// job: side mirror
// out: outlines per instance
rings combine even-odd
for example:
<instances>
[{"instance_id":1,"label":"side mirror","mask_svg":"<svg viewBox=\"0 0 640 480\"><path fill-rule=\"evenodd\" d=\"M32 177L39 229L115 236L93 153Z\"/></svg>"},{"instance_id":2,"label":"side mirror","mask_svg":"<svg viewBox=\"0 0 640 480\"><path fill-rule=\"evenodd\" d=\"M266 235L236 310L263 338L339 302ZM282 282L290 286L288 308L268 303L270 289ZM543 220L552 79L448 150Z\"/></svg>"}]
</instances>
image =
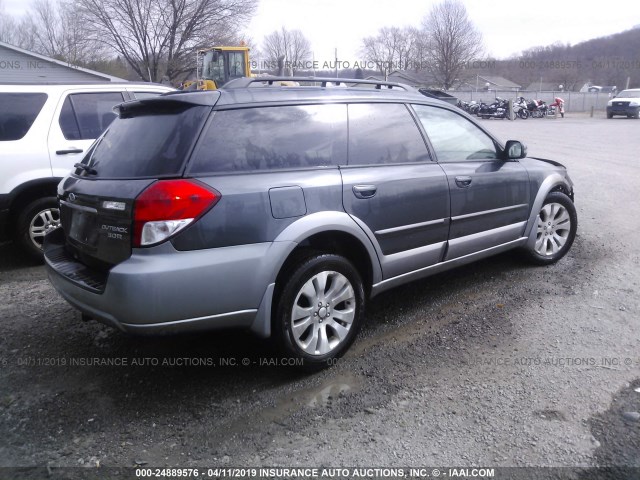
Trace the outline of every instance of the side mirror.
<instances>
[{"instance_id":1,"label":"side mirror","mask_svg":"<svg viewBox=\"0 0 640 480\"><path fill-rule=\"evenodd\" d=\"M506 142L504 150L506 159L511 160L519 159L527 157L527 148L524 144L519 141L514 140L510 140Z\"/></svg>"}]
</instances>

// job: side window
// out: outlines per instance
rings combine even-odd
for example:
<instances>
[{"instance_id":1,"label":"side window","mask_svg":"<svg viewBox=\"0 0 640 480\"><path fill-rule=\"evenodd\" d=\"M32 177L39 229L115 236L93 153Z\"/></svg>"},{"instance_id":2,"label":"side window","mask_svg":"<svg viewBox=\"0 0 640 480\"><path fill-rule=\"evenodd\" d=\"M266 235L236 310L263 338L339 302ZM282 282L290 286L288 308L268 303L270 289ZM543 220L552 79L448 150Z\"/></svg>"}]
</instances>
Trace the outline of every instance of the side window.
<instances>
[{"instance_id":1,"label":"side window","mask_svg":"<svg viewBox=\"0 0 640 480\"><path fill-rule=\"evenodd\" d=\"M79 127L71 102L71 96L68 96L63 104L60 115L59 124L66 140L77 140L81 139Z\"/></svg>"},{"instance_id":2,"label":"side window","mask_svg":"<svg viewBox=\"0 0 640 480\"><path fill-rule=\"evenodd\" d=\"M219 111L215 112L212 120L192 160L190 168L190 173L236 172L333 166L346 163L346 105L327 105L281 106Z\"/></svg>"},{"instance_id":3,"label":"side window","mask_svg":"<svg viewBox=\"0 0 640 480\"><path fill-rule=\"evenodd\" d=\"M430 157L423 138L413 118L404 104L381 104L349 104L348 110L349 120L349 165L391 164L429 161Z\"/></svg>"},{"instance_id":4,"label":"side window","mask_svg":"<svg viewBox=\"0 0 640 480\"><path fill-rule=\"evenodd\" d=\"M472 122L460 115L442 108L420 105L412 105L416 112L432 144L439 162L448 162L470 160L492 160L498 158L497 149L494 141Z\"/></svg>"},{"instance_id":5,"label":"side window","mask_svg":"<svg viewBox=\"0 0 640 480\"><path fill-rule=\"evenodd\" d=\"M22 139L28 132L42 109L47 99L47 94L43 93L0 93L0 141L13 141Z\"/></svg>"},{"instance_id":6,"label":"side window","mask_svg":"<svg viewBox=\"0 0 640 480\"><path fill-rule=\"evenodd\" d=\"M114 106L125 101L121 92L107 92L105 93L81 93L68 95L63 105L59 121L63 134L67 140L92 140L98 138L116 117L112 110Z\"/></svg>"},{"instance_id":7,"label":"side window","mask_svg":"<svg viewBox=\"0 0 640 480\"><path fill-rule=\"evenodd\" d=\"M152 98L160 95L166 92L160 92L140 91L135 91L134 94L135 98L139 100L148 98Z\"/></svg>"}]
</instances>

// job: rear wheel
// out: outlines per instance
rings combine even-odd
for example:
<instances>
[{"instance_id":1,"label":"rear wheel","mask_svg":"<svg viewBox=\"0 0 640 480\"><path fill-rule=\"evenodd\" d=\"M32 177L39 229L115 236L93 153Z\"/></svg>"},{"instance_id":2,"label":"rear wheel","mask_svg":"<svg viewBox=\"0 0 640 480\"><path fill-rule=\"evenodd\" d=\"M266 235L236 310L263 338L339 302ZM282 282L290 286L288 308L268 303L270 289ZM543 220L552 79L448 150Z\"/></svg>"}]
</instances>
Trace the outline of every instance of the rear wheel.
<instances>
[{"instance_id":1,"label":"rear wheel","mask_svg":"<svg viewBox=\"0 0 640 480\"><path fill-rule=\"evenodd\" d=\"M332 254L318 254L301 261L285 283L279 295L273 329L275 339L281 349L283 354L304 361L302 367L308 370L316 370L331 365L331 361L341 356L348 348L353 341L361 325L365 304L364 287L359 273L347 259L341 256Z\"/></svg>"},{"instance_id":2,"label":"rear wheel","mask_svg":"<svg viewBox=\"0 0 640 480\"><path fill-rule=\"evenodd\" d=\"M575 238L577 227L577 214L574 204L568 196L560 192L552 192L546 198L541 209L538 214L537 223L534 227L537 231L534 246L526 248L526 253L529 260L538 265L546 265L554 263L561 259L570 249Z\"/></svg>"},{"instance_id":3,"label":"rear wheel","mask_svg":"<svg viewBox=\"0 0 640 480\"><path fill-rule=\"evenodd\" d=\"M15 240L26 253L35 260L42 261L43 257L43 253L42 248L45 235L60 226L60 213L58 203L56 197L45 197L36 200L26 205L18 216Z\"/></svg>"}]
</instances>

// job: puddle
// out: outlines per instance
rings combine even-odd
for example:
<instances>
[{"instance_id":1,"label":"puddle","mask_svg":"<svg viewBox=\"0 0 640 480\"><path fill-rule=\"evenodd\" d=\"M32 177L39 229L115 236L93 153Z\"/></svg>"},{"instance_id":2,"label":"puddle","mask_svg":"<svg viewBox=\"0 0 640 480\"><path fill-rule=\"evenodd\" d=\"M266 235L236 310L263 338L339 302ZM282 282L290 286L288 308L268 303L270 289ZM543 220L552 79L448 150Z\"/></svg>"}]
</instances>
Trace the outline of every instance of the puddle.
<instances>
[{"instance_id":1,"label":"puddle","mask_svg":"<svg viewBox=\"0 0 640 480\"><path fill-rule=\"evenodd\" d=\"M322 415L324 411L331 409L333 404L343 397L358 392L363 387L364 381L362 377L349 373L333 375L319 385L288 392L277 399L275 406L267 407L258 411L254 411L235 422L230 429L232 433L240 433L256 423L265 425L274 423L283 426L287 426L288 417L305 408L313 409L313 414Z\"/></svg>"},{"instance_id":2,"label":"puddle","mask_svg":"<svg viewBox=\"0 0 640 480\"><path fill-rule=\"evenodd\" d=\"M275 406L267 408L257 414L258 418L266 422L275 422L291 414L304 407L317 409L330 408L331 404L346 395L355 393L361 389L363 381L360 377L349 373L334 376L324 381L318 386L302 389L288 394L286 398L277 399ZM321 414L321 410L317 413Z\"/></svg>"}]
</instances>

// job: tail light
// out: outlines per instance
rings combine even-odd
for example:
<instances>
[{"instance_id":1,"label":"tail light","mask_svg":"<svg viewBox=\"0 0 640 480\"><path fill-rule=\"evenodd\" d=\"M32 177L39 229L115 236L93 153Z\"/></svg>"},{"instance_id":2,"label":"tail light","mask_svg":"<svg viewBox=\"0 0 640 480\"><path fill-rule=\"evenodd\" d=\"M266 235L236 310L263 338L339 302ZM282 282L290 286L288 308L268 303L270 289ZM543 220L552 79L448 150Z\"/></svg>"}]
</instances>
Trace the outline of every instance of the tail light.
<instances>
[{"instance_id":1,"label":"tail light","mask_svg":"<svg viewBox=\"0 0 640 480\"><path fill-rule=\"evenodd\" d=\"M164 241L182 230L202 216L220 200L221 194L212 188L194 180L161 180L152 184L141 193L134 202L134 234L133 243L134 247L142 247L154 245Z\"/></svg>"}]
</instances>

